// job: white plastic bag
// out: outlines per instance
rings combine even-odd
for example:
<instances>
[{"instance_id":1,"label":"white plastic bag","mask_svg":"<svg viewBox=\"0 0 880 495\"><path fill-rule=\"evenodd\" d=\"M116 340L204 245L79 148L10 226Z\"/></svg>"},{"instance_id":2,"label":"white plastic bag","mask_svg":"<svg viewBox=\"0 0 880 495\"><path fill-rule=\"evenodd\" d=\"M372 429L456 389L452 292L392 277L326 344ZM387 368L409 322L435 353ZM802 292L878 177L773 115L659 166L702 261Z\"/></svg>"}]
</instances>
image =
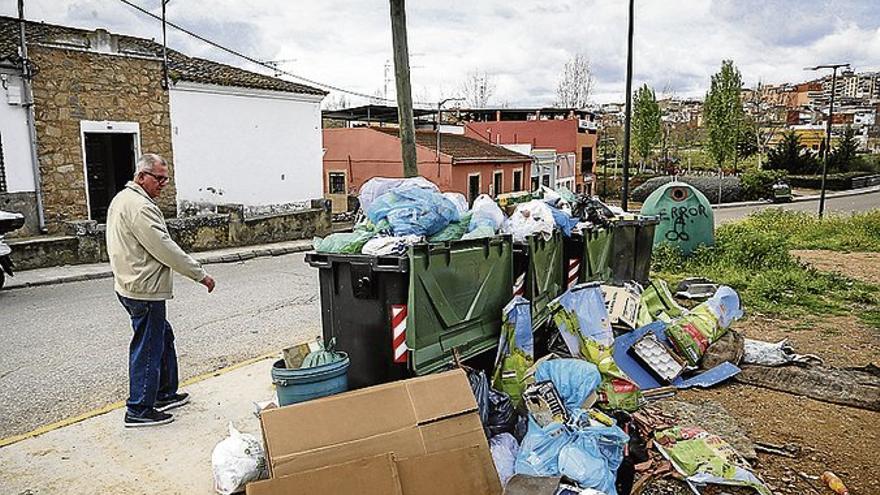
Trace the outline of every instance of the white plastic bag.
<instances>
[{"instance_id":1,"label":"white plastic bag","mask_svg":"<svg viewBox=\"0 0 880 495\"><path fill-rule=\"evenodd\" d=\"M503 212L494 200L486 194L482 194L475 199L472 209L472 215L469 227L469 231L473 231L480 227L492 227L494 231L499 230L504 222L505 216Z\"/></svg>"},{"instance_id":2,"label":"white plastic bag","mask_svg":"<svg viewBox=\"0 0 880 495\"><path fill-rule=\"evenodd\" d=\"M463 194L455 192L444 192L443 195L448 199L453 202L459 211L460 214L466 213L468 210L468 204L467 200Z\"/></svg>"},{"instance_id":3,"label":"white plastic bag","mask_svg":"<svg viewBox=\"0 0 880 495\"><path fill-rule=\"evenodd\" d=\"M489 439L489 444L491 453L502 487L506 486L511 477L516 473L514 472L516 459L519 449L519 445L515 437L509 433L502 433Z\"/></svg>"},{"instance_id":4,"label":"white plastic bag","mask_svg":"<svg viewBox=\"0 0 880 495\"><path fill-rule=\"evenodd\" d=\"M537 233L541 234L545 240L549 240L552 236L556 224L551 210L546 203L540 200L533 200L529 202L518 204L513 214L505 223L502 231L512 234L514 242L525 242L525 238L529 235Z\"/></svg>"},{"instance_id":5,"label":"white plastic bag","mask_svg":"<svg viewBox=\"0 0 880 495\"><path fill-rule=\"evenodd\" d=\"M263 448L261 443L254 435L239 433L230 421L229 426L229 436L217 444L212 453L212 466L215 490L222 495L227 495L238 492L243 491L249 482L259 480L267 477L267 467Z\"/></svg>"}]
</instances>

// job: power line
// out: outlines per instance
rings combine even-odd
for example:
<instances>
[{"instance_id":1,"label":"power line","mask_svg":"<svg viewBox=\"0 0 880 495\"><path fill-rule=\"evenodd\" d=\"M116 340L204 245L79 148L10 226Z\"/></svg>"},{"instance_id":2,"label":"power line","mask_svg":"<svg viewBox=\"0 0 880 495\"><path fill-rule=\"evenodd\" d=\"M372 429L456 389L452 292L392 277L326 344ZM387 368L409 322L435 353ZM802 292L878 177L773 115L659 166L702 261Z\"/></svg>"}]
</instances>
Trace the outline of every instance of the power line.
<instances>
[{"instance_id":1,"label":"power line","mask_svg":"<svg viewBox=\"0 0 880 495\"><path fill-rule=\"evenodd\" d=\"M202 36L176 24L166 21L166 24L209 45L257 65L273 71L276 73L281 73L313 85L322 87L330 90L339 92L372 100L376 100L388 103L396 103L396 101L381 97L375 96L346 89L336 86L319 82L278 68L265 62L241 53ZM162 21L161 17L151 12L128 0L118 0L121 2L157 20ZM432 103L414 102L417 104L430 106Z\"/></svg>"}]
</instances>

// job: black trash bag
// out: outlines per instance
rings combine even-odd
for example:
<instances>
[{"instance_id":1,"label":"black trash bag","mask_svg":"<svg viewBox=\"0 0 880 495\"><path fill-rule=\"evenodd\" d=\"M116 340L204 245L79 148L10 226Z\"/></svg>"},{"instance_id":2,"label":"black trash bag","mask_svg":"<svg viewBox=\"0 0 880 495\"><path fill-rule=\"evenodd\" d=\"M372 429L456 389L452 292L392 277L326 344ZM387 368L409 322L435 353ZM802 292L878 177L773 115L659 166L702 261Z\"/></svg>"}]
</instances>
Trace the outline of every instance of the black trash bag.
<instances>
[{"instance_id":1,"label":"black trash bag","mask_svg":"<svg viewBox=\"0 0 880 495\"><path fill-rule=\"evenodd\" d=\"M618 426L626 432L630 438L624 459L618 469L615 483L618 495L630 495L635 479L635 466L648 460L649 456L646 440L641 435L636 425L629 414L623 411L617 411L612 415L616 421Z\"/></svg>"},{"instance_id":2,"label":"black trash bag","mask_svg":"<svg viewBox=\"0 0 880 495\"><path fill-rule=\"evenodd\" d=\"M528 413L517 410L515 411L516 415L516 421L513 433L514 436L521 445L522 442L527 433L528 429L529 422L528 417Z\"/></svg>"},{"instance_id":3,"label":"black trash bag","mask_svg":"<svg viewBox=\"0 0 880 495\"><path fill-rule=\"evenodd\" d=\"M483 371L465 368L471 388L477 403L481 424L486 428L489 421L491 405L490 402L490 388L487 377Z\"/></svg>"},{"instance_id":4,"label":"black trash bag","mask_svg":"<svg viewBox=\"0 0 880 495\"><path fill-rule=\"evenodd\" d=\"M511 400L508 394L490 388L488 392L489 409L488 420L484 425L488 431L489 437L502 433L513 433L517 419Z\"/></svg>"}]
</instances>

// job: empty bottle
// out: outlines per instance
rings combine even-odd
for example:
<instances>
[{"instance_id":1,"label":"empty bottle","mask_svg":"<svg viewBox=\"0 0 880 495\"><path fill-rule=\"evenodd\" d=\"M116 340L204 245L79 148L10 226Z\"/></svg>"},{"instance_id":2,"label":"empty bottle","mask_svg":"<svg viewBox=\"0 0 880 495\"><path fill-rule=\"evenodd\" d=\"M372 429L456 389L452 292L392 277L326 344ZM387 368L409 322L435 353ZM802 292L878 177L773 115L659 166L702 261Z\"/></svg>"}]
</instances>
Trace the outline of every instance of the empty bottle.
<instances>
[{"instance_id":1,"label":"empty bottle","mask_svg":"<svg viewBox=\"0 0 880 495\"><path fill-rule=\"evenodd\" d=\"M849 491L840 478L830 471L825 471L820 478L832 491L838 495L849 495Z\"/></svg>"}]
</instances>

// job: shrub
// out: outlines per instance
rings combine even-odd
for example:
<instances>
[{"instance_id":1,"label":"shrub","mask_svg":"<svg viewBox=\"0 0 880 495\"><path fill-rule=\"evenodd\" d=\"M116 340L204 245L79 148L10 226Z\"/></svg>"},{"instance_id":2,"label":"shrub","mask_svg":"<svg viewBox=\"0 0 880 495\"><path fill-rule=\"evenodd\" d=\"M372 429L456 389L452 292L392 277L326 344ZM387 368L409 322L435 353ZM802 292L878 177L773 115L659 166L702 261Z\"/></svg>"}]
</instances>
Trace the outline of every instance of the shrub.
<instances>
[{"instance_id":1,"label":"shrub","mask_svg":"<svg viewBox=\"0 0 880 495\"><path fill-rule=\"evenodd\" d=\"M755 169L746 171L741 177L743 192L743 199L748 200L755 200L759 199L772 198L773 194L772 186L780 179L785 177L785 172L777 170L759 170Z\"/></svg>"},{"instance_id":2,"label":"shrub","mask_svg":"<svg viewBox=\"0 0 880 495\"><path fill-rule=\"evenodd\" d=\"M720 181L721 197L721 202L725 203L741 201L743 197L743 189L739 178L732 176L720 179L716 176L708 176L706 177L677 177L678 181L684 182L692 186L697 189L706 196L710 203L718 203L719 183ZM644 202L650 194L663 185L672 181L673 177L667 176L665 177L657 177L649 180L632 191L632 201Z\"/></svg>"}]
</instances>

